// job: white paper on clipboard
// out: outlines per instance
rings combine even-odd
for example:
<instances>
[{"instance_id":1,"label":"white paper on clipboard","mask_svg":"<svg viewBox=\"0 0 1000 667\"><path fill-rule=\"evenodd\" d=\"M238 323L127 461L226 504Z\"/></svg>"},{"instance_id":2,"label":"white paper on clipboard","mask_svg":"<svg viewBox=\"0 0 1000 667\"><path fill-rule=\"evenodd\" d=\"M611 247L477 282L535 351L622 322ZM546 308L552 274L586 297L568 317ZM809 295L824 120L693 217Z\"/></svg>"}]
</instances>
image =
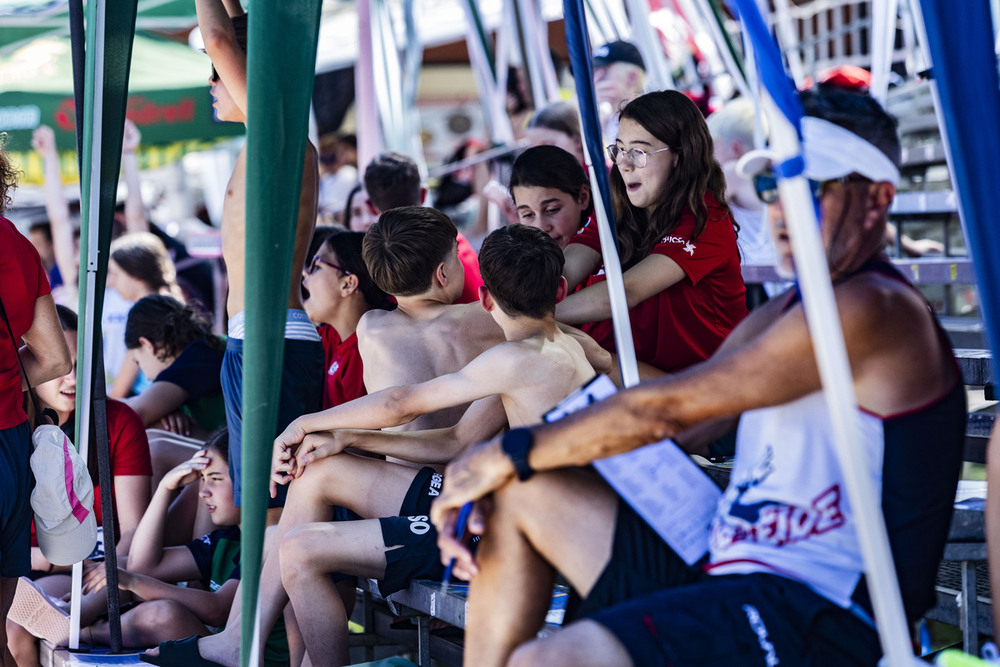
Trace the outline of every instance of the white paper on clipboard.
<instances>
[{"instance_id":1,"label":"white paper on clipboard","mask_svg":"<svg viewBox=\"0 0 1000 667\"><path fill-rule=\"evenodd\" d=\"M708 552L710 526L721 492L705 473L670 439L618 455L594 461L594 467L616 491L667 543L687 563L692 566ZM544 416L545 422L552 422L611 395L618 390L606 375L601 375L568 396Z\"/></svg>"}]
</instances>

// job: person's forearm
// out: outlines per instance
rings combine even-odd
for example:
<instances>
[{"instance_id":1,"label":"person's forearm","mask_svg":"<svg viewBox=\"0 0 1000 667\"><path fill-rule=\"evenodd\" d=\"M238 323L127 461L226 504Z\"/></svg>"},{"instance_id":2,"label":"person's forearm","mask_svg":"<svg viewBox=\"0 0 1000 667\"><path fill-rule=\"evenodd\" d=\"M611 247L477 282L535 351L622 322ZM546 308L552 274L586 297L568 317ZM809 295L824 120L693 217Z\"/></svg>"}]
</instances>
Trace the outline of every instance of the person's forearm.
<instances>
[{"instance_id":1,"label":"person's forearm","mask_svg":"<svg viewBox=\"0 0 1000 667\"><path fill-rule=\"evenodd\" d=\"M428 464L445 464L454 458L468 443L459 440L454 427L419 431L402 432L365 430L351 430L350 435L352 441L349 447L369 452L397 458L415 463Z\"/></svg>"},{"instance_id":2,"label":"person's forearm","mask_svg":"<svg viewBox=\"0 0 1000 667\"><path fill-rule=\"evenodd\" d=\"M412 410L409 404L411 393L409 386L399 386L382 390L320 412L304 415L296 420L300 428L306 433L344 429L374 429L389 428L407 423L421 415Z\"/></svg>"},{"instance_id":3,"label":"person's forearm","mask_svg":"<svg viewBox=\"0 0 1000 667\"><path fill-rule=\"evenodd\" d=\"M145 575L132 573L128 589L146 601L155 600L172 600L182 605L194 614L206 625L217 626L224 624L232 602L231 598L227 601L221 598L228 597L215 592L173 585Z\"/></svg>"},{"instance_id":4,"label":"person's forearm","mask_svg":"<svg viewBox=\"0 0 1000 667\"><path fill-rule=\"evenodd\" d=\"M44 168L44 191L46 215L49 219L53 242L53 254L64 283L68 285L76 285L76 264L74 256L73 235L68 202L63 191L58 153L54 151L43 156Z\"/></svg>"},{"instance_id":5,"label":"person's forearm","mask_svg":"<svg viewBox=\"0 0 1000 667\"><path fill-rule=\"evenodd\" d=\"M568 296L556 305L555 317L558 321L572 325L601 321L611 317L611 308L608 290L606 282L601 282L590 286Z\"/></svg>"},{"instance_id":6,"label":"person's forearm","mask_svg":"<svg viewBox=\"0 0 1000 667\"><path fill-rule=\"evenodd\" d=\"M132 548L128 556L126 568L131 571L143 574L151 574L162 560L164 552L164 538L167 514L175 492L168 489L161 483L154 494L134 533L132 541Z\"/></svg>"},{"instance_id":7,"label":"person's forearm","mask_svg":"<svg viewBox=\"0 0 1000 667\"><path fill-rule=\"evenodd\" d=\"M19 355L27 376L31 381L33 387L68 374L72 368L67 359L61 359L55 354L40 357L25 346L21 346ZM22 391L27 391L27 385L22 375L21 381Z\"/></svg>"},{"instance_id":8,"label":"person's forearm","mask_svg":"<svg viewBox=\"0 0 1000 667\"><path fill-rule=\"evenodd\" d=\"M223 3L229 16L234 17L239 16L245 13L240 0L223 0Z\"/></svg>"},{"instance_id":9,"label":"person's forearm","mask_svg":"<svg viewBox=\"0 0 1000 667\"><path fill-rule=\"evenodd\" d=\"M231 41L235 40L231 19L227 4L219 0L196 0L196 13L199 27L201 31L206 51L211 59L213 56L213 52L220 39L225 39Z\"/></svg>"},{"instance_id":10,"label":"person's forearm","mask_svg":"<svg viewBox=\"0 0 1000 667\"><path fill-rule=\"evenodd\" d=\"M148 232L149 228L141 193L141 184L137 156L133 151L123 152L122 159L122 171L127 190L125 202L125 226L127 232Z\"/></svg>"},{"instance_id":11,"label":"person's forearm","mask_svg":"<svg viewBox=\"0 0 1000 667\"><path fill-rule=\"evenodd\" d=\"M621 394L607 399L596 406L596 410L589 414L573 415L553 424L544 424L533 428L534 442L529 461L534 470L546 470L569 466L587 465L598 459L622 453L672 436L677 432L655 410L643 409Z\"/></svg>"}]
</instances>

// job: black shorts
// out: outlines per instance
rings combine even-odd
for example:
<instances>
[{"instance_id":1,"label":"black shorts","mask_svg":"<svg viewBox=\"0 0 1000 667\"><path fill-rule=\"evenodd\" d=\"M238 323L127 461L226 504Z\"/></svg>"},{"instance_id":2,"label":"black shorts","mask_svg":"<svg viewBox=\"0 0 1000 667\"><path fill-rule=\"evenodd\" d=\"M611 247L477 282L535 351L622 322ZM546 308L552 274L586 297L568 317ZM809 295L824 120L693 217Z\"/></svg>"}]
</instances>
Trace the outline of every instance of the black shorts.
<instances>
[{"instance_id":1,"label":"black shorts","mask_svg":"<svg viewBox=\"0 0 1000 667\"><path fill-rule=\"evenodd\" d=\"M379 519L385 546L386 569L384 578L378 582L380 592L384 597L409 586L410 582L415 579L427 579L440 580L444 574L437 542L437 532L427 515L414 515L382 518Z\"/></svg>"},{"instance_id":2,"label":"black shorts","mask_svg":"<svg viewBox=\"0 0 1000 667\"><path fill-rule=\"evenodd\" d=\"M848 610L840 608L799 582L772 574L756 573L744 575L704 576L699 582L654 593L596 613L589 617L611 631L628 651L635 665L654 666L699 667L795 665L830 666L875 666L882 654L875 629Z\"/></svg>"},{"instance_id":3,"label":"black shorts","mask_svg":"<svg viewBox=\"0 0 1000 667\"><path fill-rule=\"evenodd\" d=\"M384 597L407 587L413 579L441 579L443 575L436 530L430 522L429 513L431 503L440 493L442 476L430 467L424 467L416 475L404 498L400 511L400 516L379 518L386 552L386 574L379 584L379 590Z\"/></svg>"},{"instance_id":4,"label":"black shorts","mask_svg":"<svg viewBox=\"0 0 1000 667\"><path fill-rule=\"evenodd\" d=\"M566 622L570 621L654 591L694 582L703 577L701 565L688 566L626 502L619 498L616 523L610 560L587 597L583 600L576 590L571 589L567 605Z\"/></svg>"},{"instance_id":5,"label":"black shorts","mask_svg":"<svg viewBox=\"0 0 1000 667\"><path fill-rule=\"evenodd\" d=\"M398 514L402 516L429 514L431 505L435 498L440 495L443 477L431 467L424 467L417 472L405 496Z\"/></svg>"},{"instance_id":6,"label":"black shorts","mask_svg":"<svg viewBox=\"0 0 1000 667\"><path fill-rule=\"evenodd\" d=\"M0 430L0 577L13 578L28 574L30 570L30 528L33 514L29 499L35 484L29 461L32 449L31 430L27 421L17 426Z\"/></svg>"}]
</instances>

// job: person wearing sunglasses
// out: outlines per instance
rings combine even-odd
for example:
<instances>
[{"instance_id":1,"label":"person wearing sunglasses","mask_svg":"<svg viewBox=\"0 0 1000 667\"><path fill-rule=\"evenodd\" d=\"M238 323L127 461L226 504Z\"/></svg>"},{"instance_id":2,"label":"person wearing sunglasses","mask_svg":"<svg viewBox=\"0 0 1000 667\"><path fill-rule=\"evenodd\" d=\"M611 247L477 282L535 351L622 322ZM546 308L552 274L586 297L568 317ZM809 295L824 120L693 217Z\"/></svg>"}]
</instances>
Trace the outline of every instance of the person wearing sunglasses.
<instances>
[{"instance_id":1,"label":"person wearing sunglasses","mask_svg":"<svg viewBox=\"0 0 1000 667\"><path fill-rule=\"evenodd\" d=\"M325 357L324 368L323 410L365 395L362 360L358 350L357 327L362 316L371 309L392 310L395 306L389 296L376 286L369 275L362 256L363 233L337 230L332 232L316 252L303 276L303 287L306 293L305 308L311 320L318 324L318 331L323 341Z\"/></svg>"},{"instance_id":2,"label":"person wearing sunglasses","mask_svg":"<svg viewBox=\"0 0 1000 667\"><path fill-rule=\"evenodd\" d=\"M456 557L455 576L471 579L469 608L492 609L488 636L465 635L465 651L489 642L492 658L476 664L557 665L877 665L882 654L866 584L856 521L859 512L883 512L906 618L912 623L934 604L937 567L947 536L964 450L966 411L965 389L946 335L924 298L884 257L882 239L899 176L900 147L893 120L872 97L842 92L802 93L805 176L817 182L819 217L858 402L858 444L865 449L862 465L880 494L877 507L852 507L833 443L833 428L801 300L794 289L752 311L711 359L680 374L647 381L562 420L530 428L515 467L497 439L468 450L448 466L445 486L431 510L444 560ZM712 434L738 426L737 447L729 485L714 508L703 558L691 568L608 486L596 478L585 491L579 467L671 436L687 452L701 452ZM571 605L560 633L534 640L550 601L553 570L561 572L583 601ZM469 532L482 535L475 558L442 528L459 507L483 497L491 499L488 523L473 511ZM768 209L773 227L783 235L777 250L791 269L781 201ZM744 163L755 173L767 168L775 156L757 153ZM665 490L661 512L675 512ZM576 493L586 502L567 502Z\"/></svg>"},{"instance_id":3,"label":"person wearing sunglasses","mask_svg":"<svg viewBox=\"0 0 1000 667\"><path fill-rule=\"evenodd\" d=\"M618 245L637 358L660 372L675 372L708 358L747 312L737 246L737 229L725 200L725 178L713 155L713 144L703 117L692 101L675 90L641 95L622 109L616 144L608 147L608 156L616 163L609 174ZM557 320L580 327L611 352L615 350L610 301L602 265L601 249L596 224L590 223L566 245L566 277L571 290L582 287L557 305Z\"/></svg>"}]
</instances>

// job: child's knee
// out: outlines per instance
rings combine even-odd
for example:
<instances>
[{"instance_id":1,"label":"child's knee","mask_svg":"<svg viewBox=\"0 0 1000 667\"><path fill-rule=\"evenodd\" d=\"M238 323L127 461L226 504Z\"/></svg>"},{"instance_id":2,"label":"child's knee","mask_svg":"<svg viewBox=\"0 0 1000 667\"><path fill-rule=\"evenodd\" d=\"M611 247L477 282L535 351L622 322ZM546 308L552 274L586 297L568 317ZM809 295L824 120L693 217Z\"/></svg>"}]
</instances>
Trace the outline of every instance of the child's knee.
<instances>
[{"instance_id":1,"label":"child's knee","mask_svg":"<svg viewBox=\"0 0 1000 667\"><path fill-rule=\"evenodd\" d=\"M281 569L282 581L292 580L308 573L312 577L312 569L309 565L312 560L311 556L317 551L316 539L308 524L293 529L286 534L279 545L279 558Z\"/></svg>"}]
</instances>

